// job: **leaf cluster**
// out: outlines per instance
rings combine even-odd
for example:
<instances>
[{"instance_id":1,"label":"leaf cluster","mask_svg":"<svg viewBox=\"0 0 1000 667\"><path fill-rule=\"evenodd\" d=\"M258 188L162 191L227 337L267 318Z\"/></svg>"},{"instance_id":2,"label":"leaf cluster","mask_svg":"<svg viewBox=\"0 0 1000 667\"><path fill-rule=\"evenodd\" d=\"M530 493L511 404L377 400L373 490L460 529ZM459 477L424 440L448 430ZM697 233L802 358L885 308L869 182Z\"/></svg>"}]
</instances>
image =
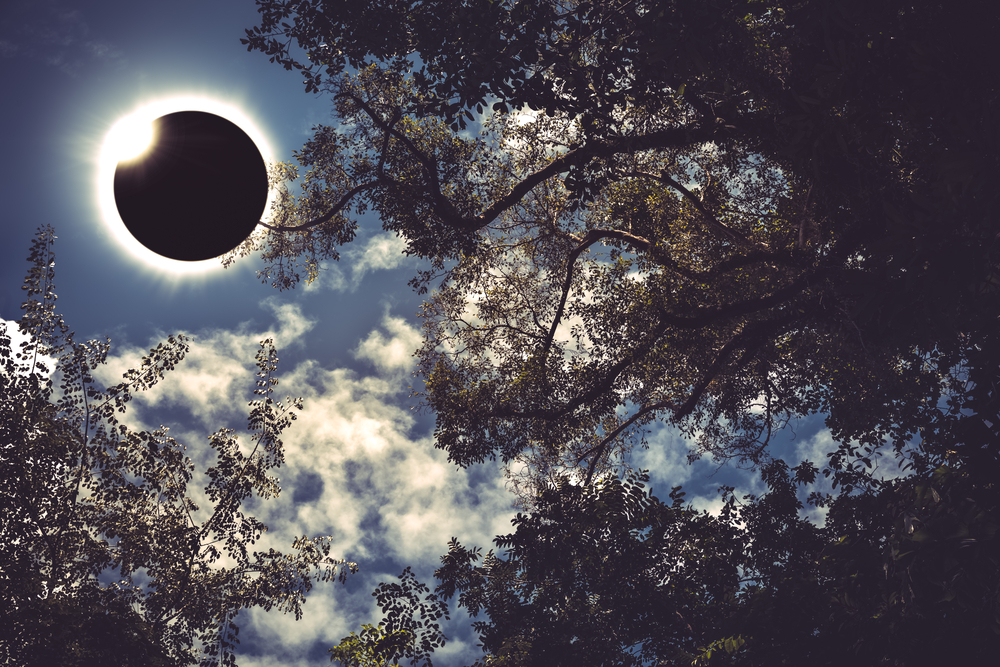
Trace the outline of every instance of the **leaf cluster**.
<instances>
[{"instance_id":1,"label":"leaf cluster","mask_svg":"<svg viewBox=\"0 0 1000 667\"><path fill-rule=\"evenodd\" d=\"M795 488L815 478L815 467L806 461L793 469L779 461L765 467L766 494L736 498L731 487L721 487L722 511L714 516L687 506L679 486L664 503L645 488L646 476L632 474L582 487L566 480L541 494L531 512L514 518L514 533L495 538L496 551L465 547L453 538L435 574L439 598L452 599L473 617L484 655L475 665L772 665L776 664L857 665L921 665L930 660L984 661L1000 629L997 567L997 509L958 495L978 492L966 475L944 467L930 476L900 480L879 492L837 496L822 526L802 518ZM382 585L380 595L406 597L402 590Z\"/></svg>"}]
</instances>

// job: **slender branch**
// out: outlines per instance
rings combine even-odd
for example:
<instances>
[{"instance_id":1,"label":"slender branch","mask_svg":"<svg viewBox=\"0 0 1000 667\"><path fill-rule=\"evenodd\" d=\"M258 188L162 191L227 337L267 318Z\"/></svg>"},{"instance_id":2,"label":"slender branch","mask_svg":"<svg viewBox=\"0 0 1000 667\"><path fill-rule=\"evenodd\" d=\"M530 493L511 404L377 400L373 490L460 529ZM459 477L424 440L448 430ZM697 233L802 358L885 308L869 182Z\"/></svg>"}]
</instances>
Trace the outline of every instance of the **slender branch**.
<instances>
[{"instance_id":1,"label":"slender branch","mask_svg":"<svg viewBox=\"0 0 1000 667\"><path fill-rule=\"evenodd\" d=\"M666 331L669 323L662 321L647 335L647 341L636 345L632 352L611 366L604 378L592 385L590 389L565 403L560 409L545 409L522 411L500 408L493 413L498 417L556 419L570 413L578 407L596 398L606 391L618 376L630 365L644 356L652 348L652 344Z\"/></svg>"},{"instance_id":2,"label":"slender branch","mask_svg":"<svg viewBox=\"0 0 1000 667\"><path fill-rule=\"evenodd\" d=\"M802 210L800 223L798 233L798 238L797 245L799 249L805 249L805 226L808 218L806 214L807 212L809 200L814 185L810 183L805 199Z\"/></svg>"},{"instance_id":3,"label":"slender branch","mask_svg":"<svg viewBox=\"0 0 1000 667\"><path fill-rule=\"evenodd\" d=\"M526 177L513 187L506 195L495 202L476 218L467 222L475 229L480 229L488 225L505 211L513 206L540 183L567 170L572 167L581 165L595 158L612 156L616 154L661 148L684 146L711 140L717 131L715 127L698 125L694 127L671 128L636 137L623 137L590 142L586 145L569 151L553 159L549 164Z\"/></svg>"},{"instance_id":4,"label":"slender branch","mask_svg":"<svg viewBox=\"0 0 1000 667\"><path fill-rule=\"evenodd\" d=\"M656 403L644 406L638 411L608 435L597 445L589 449L577 458L578 463L593 452L593 457L589 466L587 475L584 482L585 486L589 486L590 484L598 462L607 446L623 431L645 415L655 410L666 408L670 408L677 409L671 401L664 400Z\"/></svg>"},{"instance_id":5,"label":"slender branch","mask_svg":"<svg viewBox=\"0 0 1000 667\"><path fill-rule=\"evenodd\" d=\"M379 184L380 180L376 180L361 184L353 188L342 197L335 206L322 216L297 226L291 227L286 227L274 226L261 221L257 224L273 231L287 232L302 231L323 224L329 220L346 206L354 196L365 190L370 189Z\"/></svg>"},{"instance_id":6,"label":"slender branch","mask_svg":"<svg viewBox=\"0 0 1000 667\"><path fill-rule=\"evenodd\" d=\"M750 360L751 356L764 345L765 340L773 339L775 334L794 319L791 314L787 313L780 317L769 320L760 321L746 326L720 350L713 363L683 404L674 412L674 421L678 420L690 414L708 386L721 372L729 356L739 347L743 347L743 353L736 362L736 367L741 367Z\"/></svg>"},{"instance_id":7,"label":"slender branch","mask_svg":"<svg viewBox=\"0 0 1000 667\"><path fill-rule=\"evenodd\" d=\"M492 333L494 331L500 329L509 329L521 335L535 339L542 339L541 335L530 333L508 323L502 323L493 325L480 327L478 330L486 334ZM456 320L470 328L474 325L463 319Z\"/></svg>"},{"instance_id":8,"label":"slender branch","mask_svg":"<svg viewBox=\"0 0 1000 667\"><path fill-rule=\"evenodd\" d=\"M565 306L571 286L576 261L584 251L603 237L600 230L590 230L573 250L567 260L568 265L566 278L564 279L561 298L545 341L540 358L544 368L545 362L548 356L558 325L562 318Z\"/></svg>"},{"instance_id":9,"label":"slender branch","mask_svg":"<svg viewBox=\"0 0 1000 667\"><path fill-rule=\"evenodd\" d=\"M708 386L721 372L729 356L739 347L744 347L744 352L736 362L737 366L741 366L748 362L753 353L762 346L766 337L761 335L761 329L767 329L776 325L780 327L788 318L781 318L748 326L728 342L719 352L711 366L695 387L683 405L677 406L671 401L665 400L644 407L623 423L597 445L580 455L577 460L581 461L588 455L594 452L584 484L589 485L601 456L606 448L619 434L646 414L652 411L671 407L674 411L674 420L679 419L690 413Z\"/></svg>"},{"instance_id":10,"label":"slender branch","mask_svg":"<svg viewBox=\"0 0 1000 667\"><path fill-rule=\"evenodd\" d=\"M494 412L495 417L557 419L571 412L581 405L594 399L606 391L626 368L644 356L652 348L652 344L671 326L683 329L696 329L717 321L761 311L786 301L808 287L808 281L811 276L807 274L786 287L769 296L717 307L696 309L700 314L694 317L682 317L664 312L659 313L660 322L649 333L644 343L636 345L632 351L610 367L604 377L593 384L590 389L565 403L561 408L521 411L508 408L501 408ZM727 354L753 332L767 325L782 325L793 320L796 313L795 309L788 308L782 317L764 321L747 327L744 331L725 346L708 373L696 387L694 392L680 409L677 418L683 417L691 411L701 394L721 367L722 353Z\"/></svg>"},{"instance_id":11,"label":"slender branch","mask_svg":"<svg viewBox=\"0 0 1000 667\"><path fill-rule=\"evenodd\" d=\"M374 110L362 99L352 93L344 92L337 95L350 98L369 116L374 124L386 133L398 139L407 149L423 166L428 178L430 194L435 203L435 212L450 224L461 227L467 226L467 222L458 212L441 191L436 161L426 155L418 149L406 135L394 128L395 123L399 116L399 110L395 113L392 121L385 123Z\"/></svg>"},{"instance_id":12,"label":"slender branch","mask_svg":"<svg viewBox=\"0 0 1000 667\"><path fill-rule=\"evenodd\" d=\"M763 251L768 251L767 247L748 238L741 233L721 223L704 205L703 201L688 189L664 172L657 174L639 171L633 171L622 175L625 176L650 178L671 186L682 194L701 213L709 228L731 241L745 247Z\"/></svg>"},{"instance_id":13,"label":"slender branch","mask_svg":"<svg viewBox=\"0 0 1000 667\"><path fill-rule=\"evenodd\" d=\"M401 110L397 109L385 129L382 145L379 154L379 160L376 170L378 176L375 180L355 186L343 196L332 209L322 216L315 219L294 227L276 227L260 220L259 225L271 230L285 232L302 231L323 224L328 221L348 204L353 197L365 190L370 189L378 185L384 176L384 163L391 134L390 130L401 117Z\"/></svg>"},{"instance_id":14,"label":"slender branch","mask_svg":"<svg viewBox=\"0 0 1000 667\"><path fill-rule=\"evenodd\" d=\"M567 260L568 264L567 275L564 280L560 302L545 343L543 350L542 359L547 358L558 324L562 317L571 286L576 261L582 252L595 243L606 238L613 238L623 240L642 250L652 251L655 246L647 239L622 230L595 229L589 231L583 238L573 237L578 239L578 245L570 254ZM696 279L700 275L687 271L676 265L676 263L670 262L670 267L685 277Z\"/></svg>"}]
</instances>

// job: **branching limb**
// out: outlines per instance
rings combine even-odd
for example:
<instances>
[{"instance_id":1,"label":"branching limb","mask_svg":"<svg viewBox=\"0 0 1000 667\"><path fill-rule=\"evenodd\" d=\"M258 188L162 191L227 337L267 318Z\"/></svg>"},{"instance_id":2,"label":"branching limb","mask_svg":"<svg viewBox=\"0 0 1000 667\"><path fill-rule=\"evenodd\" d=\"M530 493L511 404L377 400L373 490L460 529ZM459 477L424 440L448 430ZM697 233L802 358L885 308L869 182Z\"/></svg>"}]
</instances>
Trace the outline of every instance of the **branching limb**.
<instances>
[{"instance_id":1,"label":"branching limb","mask_svg":"<svg viewBox=\"0 0 1000 667\"><path fill-rule=\"evenodd\" d=\"M634 171L622 174L626 177L638 177L654 179L670 186L682 194L701 213L709 228L723 237L743 247L765 252L769 250L767 247L750 239L739 232L721 223L704 205L701 199L681 184L664 172L657 174L639 171Z\"/></svg>"},{"instance_id":2,"label":"branching limb","mask_svg":"<svg viewBox=\"0 0 1000 667\"><path fill-rule=\"evenodd\" d=\"M577 463L582 462L587 456L592 455L584 485L590 484L598 463L608 445L612 442L626 429L647 414L656 410L667 408L677 409L673 402L668 400L664 400L652 404L646 405L626 420L597 444L577 457Z\"/></svg>"},{"instance_id":3,"label":"branching limb","mask_svg":"<svg viewBox=\"0 0 1000 667\"><path fill-rule=\"evenodd\" d=\"M711 140L715 133L715 128L711 127L689 127L671 128L636 137L625 137L591 142L584 146L573 149L553 159L550 163L521 180L506 195L495 202L468 224L477 230L488 225L505 211L514 206L536 187L546 180L567 171L572 167L583 165L593 159L646 150L680 147Z\"/></svg>"},{"instance_id":4,"label":"branching limb","mask_svg":"<svg viewBox=\"0 0 1000 667\"><path fill-rule=\"evenodd\" d=\"M274 226L261 221L257 224L273 231L286 232L302 231L326 223L335 215L348 205L351 199L361 192L373 188L379 184L380 180L374 180L354 187L339 200L337 204L321 217L315 219L294 227L286 227Z\"/></svg>"},{"instance_id":5,"label":"branching limb","mask_svg":"<svg viewBox=\"0 0 1000 667\"><path fill-rule=\"evenodd\" d=\"M323 216L294 227L279 227L260 221L259 225L273 231L289 232L302 231L326 223L347 206L354 197L362 192L373 188L381 182L384 176L384 163L387 152L389 140L392 135L391 130L401 116L401 110L396 109L392 118L384 130L384 135L376 171L378 177L374 180L356 186L349 191Z\"/></svg>"},{"instance_id":6,"label":"branching limb","mask_svg":"<svg viewBox=\"0 0 1000 667\"><path fill-rule=\"evenodd\" d=\"M358 96L348 92L342 92L338 96L349 98L360 107L376 126L384 132L387 139L390 135L400 141L406 148L420 163L426 172L429 184L430 195L435 205L435 212L450 224L460 227L467 227L469 222L461 216L441 190L436 161L419 150L407 136L394 127L400 115L398 108L389 124L382 120L374 109Z\"/></svg>"},{"instance_id":7,"label":"branching limb","mask_svg":"<svg viewBox=\"0 0 1000 667\"><path fill-rule=\"evenodd\" d=\"M565 306L571 287L576 261L583 252L603 237L601 230L591 230L583 237L567 259L567 274L563 284L560 302L558 306L545 341L540 359L543 365L548 356L555 334L564 312Z\"/></svg>"}]
</instances>

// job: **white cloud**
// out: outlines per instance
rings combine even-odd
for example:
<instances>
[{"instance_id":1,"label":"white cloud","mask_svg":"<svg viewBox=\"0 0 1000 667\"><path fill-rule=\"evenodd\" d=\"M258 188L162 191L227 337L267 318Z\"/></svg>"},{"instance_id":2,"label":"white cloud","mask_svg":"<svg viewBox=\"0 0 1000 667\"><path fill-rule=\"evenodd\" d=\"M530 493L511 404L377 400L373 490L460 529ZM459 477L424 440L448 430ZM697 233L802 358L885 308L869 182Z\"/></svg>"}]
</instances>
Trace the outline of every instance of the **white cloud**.
<instances>
[{"instance_id":1,"label":"white cloud","mask_svg":"<svg viewBox=\"0 0 1000 667\"><path fill-rule=\"evenodd\" d=\"M283 435L286 462L277 472L283 490L279 498L255 503L246 509L270 527L253 549L287 551L297 535L331 536L332 555L360 563L362 587L318 584L308 598L301 621L277 611L250 610L241 614L240 626L255 632L265 655L239 659L244 667L308 664L308 652L317 641L332 647L351 631L380 617L370 592L379 581L392 579L404 565L412 565L424 581L454 535L464 544L489 548L495 535L510 532L511 499L498 472L474 477L447 461L446 453L434 448L432 438L414 433L415 419L404 402L407 388L400 375L413 367L410 354L420 340L416 330L405 321L386 314L380 327L357 344L356 356L374 361L376 374L364 376L346 368L325 368L313 359L279 369L279 397L290 394L304 398L304 410ZM212 458L205 436L223 426L239 426L236 413L245 420L247 394L253 383L253 361L259 339L273 335L279 348L295 345L314 324L295 304L263 303L275 320L268 326L242 325L233 331L211 330L192 333L189 355L160 384L135 398L126 416L132 425L145 428L160 407L191 415L170 434L188 446L188 452L201 471ZM99 378L106 383L118 382L124 370L135 366L145 350L133 347L114 351ZM370 563L388 558L402 565L391 575L371 568ZM194 500L206 508L209 504L196 493Z\"/></svg>"},{"instance_id":2,"label":"white cloud","mask_svg":"<svg viewBox=\"0 0 1000 667\"><path fill-rule=\"evenodd\" d=\"M353 257L354 263L351 270L358 281L368 270L386 270L396 268L405 260L403 253L406 248L405 240L401 237L394 234L384 233L371 237L357 255Z\"/></svg>"},{"instance_id":3,"label":"white cloud","mask_svg":"<svg viewBox=\"0 0 1000 667\"><path fill-rule=\"evenodd\" d=\"M184 407L196 418L200 427L209 434L239 415L245 415L245 396L253 381L255 357L261 339L272 338L278 350L301 345L303 335L313 327L315 322L303 315L298 304L281 304L273 297L262 302L261 306L271 312L276 320L275 325L263 331L251 333L249 322L242 324L234 331L212 330L184 334L190 337L190 348L181 365L168 374L153 390L136 395L133 404L151 407ZM147 352L143 347L114 347L106 365L95 369L94 376L108 386L119 382L126 371L135 367Z\"/></svg>"},{"instance_id":4,"label":"white cloud","mask_svg":"<svg viewBox=\"0 0 1000 667\"><path fill-rule=\"evenodd\" d=\"M660 489L668 489L685 483L692 477L692 466L687 463L688 444L680 433L671 426L664 425L655 429L647 439L649 449L638 448L632 452L633 467L639 469L648 469L653 486Z\"/></svg>"},{"instance_id":5,"label":"white cloud","mask_svg":"<svg viewBox=\"0 0 1000 667\"><path fill-rule=\"evenodd\" d=\"M413 353L421 346L422 337L419 331L410 325L402 318L390 317L387 311L382 320L382 327L389 333L388 337L378 330L373 330L358 346L354 351L355 358L369 360L381 373L411 372L417 363Z\"/></svg>"},{"instance_id":6,"label":"white cloud","mask_svg":"<svg viewBox=\"0 0 1000 667\"><path fill-rule=\"evenodd\" d=\"M344 250L338 263L321 262L321 272L318 278L305 286L305 290L310 292L325 289L354 292L359 286L367 273L377 270L390 270L400 267L408 258L404 253L407 244L403 238L389 233L380 233L371 237L362 245L351 245ZM351 277L344 274L347 266Z\"/></svg>"}]
</instances>

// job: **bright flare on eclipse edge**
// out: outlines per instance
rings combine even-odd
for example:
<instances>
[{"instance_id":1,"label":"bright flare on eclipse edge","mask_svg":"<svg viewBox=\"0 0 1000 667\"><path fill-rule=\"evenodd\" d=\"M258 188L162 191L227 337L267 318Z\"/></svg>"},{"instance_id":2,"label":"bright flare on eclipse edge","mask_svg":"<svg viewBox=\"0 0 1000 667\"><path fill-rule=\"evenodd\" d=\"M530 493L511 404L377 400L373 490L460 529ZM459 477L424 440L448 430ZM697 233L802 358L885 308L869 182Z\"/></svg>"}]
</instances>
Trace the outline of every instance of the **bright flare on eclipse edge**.
<instances>
[{"instance_id":1,"label":"bright flare on eclipse edge","mask_svg":"<svg viewBox=\"0 0 1000 667\"><path fill-rule=\"evenodd\" d=\"M142 154L149 146L153 138L153 128L150 122L133 114L117 122L111 129L106 138L107 150L119 161L134 158Z\"/></svg>"},{"instance_id":2,"label":"bright flare on eclipse edge","mask_svg":"<svg viewBox=\"0 0 1000 667\"><path fill-rule=\"evenodd\" d=\"M222 267L219 258L196 261L178 261L160 255L145 247L129 232L119 214L114 195L114 179L118 162L141 155L154 139L152 132L153 121L162 116L181 111L200 111L220 116L235 124L252 139L266 162L272 161L272 152L265 136L250 118L234 107L205 97L177 96L146 104L117 120L105 136L99 158L97 191L101 215L113 237L124 250L147 266L166 273L181 274L201 273ZM274 192L268 194L265 212L269 210Z\"/></svg>"}]
</instances>

